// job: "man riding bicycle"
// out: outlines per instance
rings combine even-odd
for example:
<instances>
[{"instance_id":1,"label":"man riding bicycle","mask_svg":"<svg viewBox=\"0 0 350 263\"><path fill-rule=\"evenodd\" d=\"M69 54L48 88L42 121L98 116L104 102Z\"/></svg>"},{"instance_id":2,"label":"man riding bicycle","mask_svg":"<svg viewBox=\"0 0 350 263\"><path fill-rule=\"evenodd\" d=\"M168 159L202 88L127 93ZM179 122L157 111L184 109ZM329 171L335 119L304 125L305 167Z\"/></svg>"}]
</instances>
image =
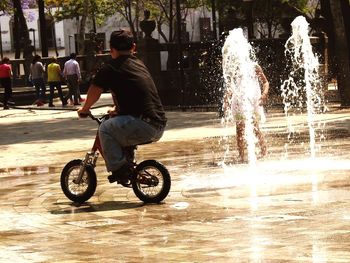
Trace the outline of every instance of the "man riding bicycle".
<instances>
[{"instance_id":1,"label":"man riding bicycle","mask_svg":"<svg viewBox=\"0 0 350 263\"><path fill-rule=\"evenodd\" d=\"M102 123L99 129L99 134L107 169L107 170L113 173L107 178L111 184L116 181L121 182L128 180L131 173L131 168L128 163L123 152L123 148L129 146L158 141L162 136L164 131L167 119L154 82L146 66L138 59L133 55L136 47L131 32L124 30L119 30L112 33L110 37L110 50L112 59L105 63L95 75L89 88L87 93L87 97L83 107L78 109L78 115L83 118L90 112L90 108L98 101L103 92L110 91L115 105L109 112L112 117Z\"/></svg>"}]
</instances>

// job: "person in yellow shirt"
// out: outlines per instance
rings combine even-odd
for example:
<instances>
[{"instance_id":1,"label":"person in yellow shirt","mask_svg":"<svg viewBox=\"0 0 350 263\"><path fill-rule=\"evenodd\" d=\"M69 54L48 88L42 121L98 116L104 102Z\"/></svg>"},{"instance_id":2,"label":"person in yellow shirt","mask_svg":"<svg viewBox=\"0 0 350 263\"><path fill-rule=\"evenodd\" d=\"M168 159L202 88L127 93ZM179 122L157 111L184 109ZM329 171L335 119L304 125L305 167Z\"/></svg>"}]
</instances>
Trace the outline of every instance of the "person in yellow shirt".
<instances>
[{"instance_id":1,"label":"person in yellow shirt","mask_svg":"<svg viewBox=\"0 0 350 263\"><path fill-rule=\"evenodd\" d=\"M53 103L54 92L55 86L57 90L63 106L67 105L67 100L64 98L62 90L61 83L62 73L60 65L57 63L57 59L58 58L54 57L51 59L51 63L48 66L47 70L48 82L50 89L49 103L49 107L53 107L55 106Z\"/></svg>"}]
</instances>

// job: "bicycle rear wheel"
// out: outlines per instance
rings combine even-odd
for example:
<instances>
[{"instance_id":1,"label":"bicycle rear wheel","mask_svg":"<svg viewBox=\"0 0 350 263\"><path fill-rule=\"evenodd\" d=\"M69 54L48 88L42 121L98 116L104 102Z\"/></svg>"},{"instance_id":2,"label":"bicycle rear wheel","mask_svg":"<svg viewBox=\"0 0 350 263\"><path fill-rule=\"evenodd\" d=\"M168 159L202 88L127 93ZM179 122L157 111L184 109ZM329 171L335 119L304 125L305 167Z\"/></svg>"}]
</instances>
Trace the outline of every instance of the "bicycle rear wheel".
<instances>
[{"instance_id":1,"label":"bicycle rear wheel","mask_svg":"<svg viewBox=\"0 0 350 263\"><path fill-rule=\"evenodd\" d=\"M135 194L140 200L146 203L158 203L165 199L170 191L171 183L171 178L169 173L165 166L155 160L146 160L137 165L136 170L135 177L132 181L132 187Z\"/></svg>"}]
</instances>

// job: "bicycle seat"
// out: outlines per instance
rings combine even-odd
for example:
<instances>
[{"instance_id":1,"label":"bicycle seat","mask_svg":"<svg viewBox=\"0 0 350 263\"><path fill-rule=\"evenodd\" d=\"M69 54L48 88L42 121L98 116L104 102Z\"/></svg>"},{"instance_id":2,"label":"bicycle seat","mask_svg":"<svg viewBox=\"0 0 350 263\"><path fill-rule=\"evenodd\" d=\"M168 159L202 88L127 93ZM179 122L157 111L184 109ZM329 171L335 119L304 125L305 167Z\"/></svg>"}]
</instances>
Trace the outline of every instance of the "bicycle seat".
<instances>
[{"instance_id":1,"label":"bicycle seat","mask_svg":"<svg viewBox=\"0 0 350 263\"><path fill-rule=\"evenodd\" d=\"M143 145L152 143L154 141L146 141L148 142L141 143L136 145L136 146L139 145Z\"/></svg>"},{"instance_id":2,"label":"bicycle seat","mask_svg":"<svg viewBox=\"0 0 350 263\"><path fill-rule=\"evenodd\" d=\"M126 151L131 150L136 150L137 148L137 146L142 145L149 144L153 142L154 141L148 141L146 142L134 145L126 146L122 148Z\"/></svg>"}]
</instances>

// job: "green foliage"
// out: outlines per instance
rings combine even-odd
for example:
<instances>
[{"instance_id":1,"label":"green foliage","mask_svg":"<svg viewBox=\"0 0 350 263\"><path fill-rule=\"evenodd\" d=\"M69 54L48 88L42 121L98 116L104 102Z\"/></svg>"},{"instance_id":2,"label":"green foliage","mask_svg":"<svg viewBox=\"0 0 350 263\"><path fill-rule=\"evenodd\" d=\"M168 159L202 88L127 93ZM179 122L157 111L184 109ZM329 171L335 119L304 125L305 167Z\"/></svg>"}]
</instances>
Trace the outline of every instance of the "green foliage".
<instances>
[{"instance_id":1,"label":"green foliage","mask_svg":"<svg viewBox=\"0 0 350 263\"><path fill-rule=\"evenodd\" d=\"M171 42L174 38L175 32L174 27L174 23L176 19L176 0L172 0L172 11L170 14L171 6L170 7L171 0L140 0L141 6L140 6L143 10L147 9L151 11L151 18L157 21L157 29L160 34L166 42ZM181 6L180 4L181 11L181 15L182 19L186 19L190 9L196 9L202 7L210 7L211 0L181 0ZM170 28L168 37L162 31L162 25L166 25Z\"/></svg>"},{"instance_id":2,"label":"green foliage","mask_svg":"<svg viewBox=\"0 0 350 263\"><path fill-rule=\"evenodd\" d=\"M106 18L114 13L114 2L110 0L93 0L87 1L88 7L88 14L84 14L84 4L86 1L82 0L45 0L46 7L58 7L58 11L56 11L54 16L58 22L65 19L72 19L80 16L87 15L90 17L95 17L96 24L102 24Z\"/></svg>"},{"instance_id":3,"label":"green foliage","mask_svg":"<svg viewBox=\"0 0 350 263\"><path fill-rule=\"evenodd\" d=\"M302 14L307 16L308 8L308 0L256 0L252 1L250 6L248 2L241 0L231 1L233 0L217 0L216 3L221 16L220 20L224 23L224 30L232 29L232 28L240 26L246 26L246 17L251 6L252 8L254 24L260 24L259 31L261 37L273 37L277 30L283 28L288 22L286 18Z\"/></svg>"},{"instance_id":4,"label":"green foliage","mask_svg":"<svg viewBox=\"0 0 350 263\"><path fill-rule=\"evenodd\" d=\"M12 0L0 0L0 11L1 11L7 14L13 14L14 10L14 1ZM35 8L37 7L37 3L36 0L22 0L20 1L22 9Z\"/></svg>"},{"instance_id":5,"label":"green foliage","mask_svg":"<svg viewBox=\"0 0 350 263\"><path fill-rule=\"evenodd\" d=\"M9 2L7 1L0 1L0 11L6 11L9 7Z\"/></svg>"},{"instance_id":6,"label":"green foliage","mask_svg":"<svg viewBox=\"0 0 350 263\"><path fill-rule=\"evenodd\" d=\"M305 12L307 11L306 7L307 9L308 0L280 0L281 3L286 4L287 4L296 8L302 11L306 11Z\"/></svg>"},{"instance_id":7,"label":"green foliage","mask_svg":"<svg viewBox=\"0 0 350 263\"><path fill-rule=\"evenodd\" d=\"M290 18L293 18L299 15L306 15L307 11L307 0L269 0L261 1L254 1L254 10L255 22L263 25L259 28L260 37L276 37L277 30L281 30L282 29L287 30L291 21L290 22Z\"/></svg>"}]
</instances>

